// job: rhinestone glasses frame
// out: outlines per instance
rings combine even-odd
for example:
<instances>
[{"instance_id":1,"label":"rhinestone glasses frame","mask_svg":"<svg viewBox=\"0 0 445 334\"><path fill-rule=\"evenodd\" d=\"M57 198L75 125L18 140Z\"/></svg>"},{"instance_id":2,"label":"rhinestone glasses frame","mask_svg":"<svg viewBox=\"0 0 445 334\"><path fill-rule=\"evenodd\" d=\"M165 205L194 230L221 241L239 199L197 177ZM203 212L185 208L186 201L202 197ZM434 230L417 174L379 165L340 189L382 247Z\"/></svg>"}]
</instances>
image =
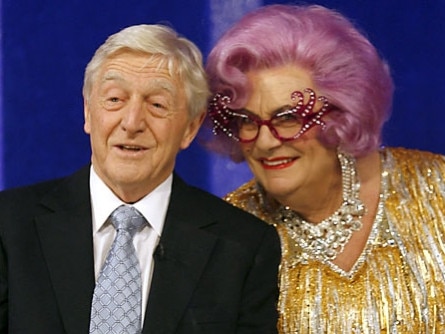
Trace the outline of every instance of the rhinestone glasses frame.
<instances>
[{"instance_id":1,"label":"rhinestone glasses frame","mask_svg":"<svg viewBox=\"0 0 445 334\"><path fill-rule=\"evenodd\" d=\"M213 133L216 135L222 133L234 140L243 143L252 143L258 138L261 126L267 126L274 137L283 142L296 140L313 127L319 125L324 131L326 124L321 118L334 109L329 103L326 97L322 96L317 97L314 91L310 88L306 88L303 92L299 91L295 91L291 93L291 100L296 102L295 106L283 113L286 114L296 114L302 119L301 127L297 133L289 137L284 137L280 135L272 123L276 115L266 121L257 116L244 113L229 108L231 101L230 97L221 93L217 93L213 98L209 104L208 111L213 124ZM245 118L256 124L257 128L256 135L249 139L240 138L232 129L231 124L237 118ZM317 111L313 111L315 105L317 101L322 101L322 107ZM308 102L304 104L305 93L309 95Z\"/></svg>"}]
</instances>

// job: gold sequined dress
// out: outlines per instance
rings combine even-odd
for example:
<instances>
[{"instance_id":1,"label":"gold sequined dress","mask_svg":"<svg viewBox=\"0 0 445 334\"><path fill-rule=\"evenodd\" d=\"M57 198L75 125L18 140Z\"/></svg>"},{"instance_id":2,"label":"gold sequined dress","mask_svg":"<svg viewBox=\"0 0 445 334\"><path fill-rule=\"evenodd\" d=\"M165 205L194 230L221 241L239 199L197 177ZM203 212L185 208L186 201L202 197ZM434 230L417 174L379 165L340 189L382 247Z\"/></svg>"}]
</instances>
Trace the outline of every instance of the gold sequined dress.
<instances>
[{"instance_id":1,"label":"gold sequined dress","mask_svg":"<svg viewBox=\"0 0 445 334\"><path fill-rule=\"evenodd\" d=\"M303 333L330 333L335 334L348 333L445 333L445 157L427 152L397 148L384 148L381 152L383 170L379 208L366 247L351 271L345 272L333 264L301 259L298 248L289 236L288 229L284 224L276 222L274 206L269 204L253 179L225 197L226 200L276 226L281 238L283 256L280 271L279 332L284 334Z\"/></svg>"}]
</instances>

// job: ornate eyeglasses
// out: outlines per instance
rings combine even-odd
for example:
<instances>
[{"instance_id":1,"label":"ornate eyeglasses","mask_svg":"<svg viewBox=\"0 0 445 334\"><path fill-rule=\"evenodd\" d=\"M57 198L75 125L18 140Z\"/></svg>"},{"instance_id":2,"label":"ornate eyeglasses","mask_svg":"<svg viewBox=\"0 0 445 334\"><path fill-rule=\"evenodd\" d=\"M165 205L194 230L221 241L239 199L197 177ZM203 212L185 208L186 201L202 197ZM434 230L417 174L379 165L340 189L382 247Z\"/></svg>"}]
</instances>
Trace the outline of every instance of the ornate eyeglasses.
<instances>
[{"instance_id":1,"label":"ornate eyeglasses","mask_svg":"<svg viewBox=\"0 0 445 334\"><path fill-rule=\"evenodd\" d=\"M229 137L242 143L250 143L255 141L258 137L260 128L264 125L268 127L272 134L281 141L290 141L298 138L314 126L318 125L325 129L325 124L322 117L333 109L323 95L317 98L315 93L311 88L306 88L303 92L295 91L291 94L292 101L296 101L295 106L278 112L269 119L264 120L254 114L239 110L232 110L228 106L231 102L230 97L217 93L209 105L209 114L213 122L213 131L215 135L222 132ZM313 112L316 101L321 101L324 105L317 111ZM304 104L304 93L309 95L308 103Z\"/></svg>"}]
</instances>

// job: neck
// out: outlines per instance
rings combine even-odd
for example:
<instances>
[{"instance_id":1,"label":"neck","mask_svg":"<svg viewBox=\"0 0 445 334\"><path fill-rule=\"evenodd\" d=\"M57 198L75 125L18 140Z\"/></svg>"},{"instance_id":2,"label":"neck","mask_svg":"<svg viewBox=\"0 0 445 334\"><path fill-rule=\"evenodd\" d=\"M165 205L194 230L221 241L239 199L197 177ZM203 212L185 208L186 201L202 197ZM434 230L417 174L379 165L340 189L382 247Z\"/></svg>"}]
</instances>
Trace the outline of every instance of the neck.
<instances>
[{"instance_id":1,"label":"neck","mask_svg":"<svg viewBox=\"0 0 445 334\"><path fill-rule=\"evenodd\" d=\"M339 152L338 157L341 168L340 178L341 182L341 204L330 212L326 218L325 215L319 215L314 219L310 220L307 215L304 217L301 211L291 210L283 207L279 208L279 221L287 225L290 236L302 250L306 254L303 258L311 257L323 262L335 260L339 254L343 252L345 246L351 238L354 232L362 230L363 224L363 218L367 210L365 205L359 197L360 183L359 185L356 163L354 158ZM314 223L320 223L320 225Z\"/></svg>"}]
</instances>

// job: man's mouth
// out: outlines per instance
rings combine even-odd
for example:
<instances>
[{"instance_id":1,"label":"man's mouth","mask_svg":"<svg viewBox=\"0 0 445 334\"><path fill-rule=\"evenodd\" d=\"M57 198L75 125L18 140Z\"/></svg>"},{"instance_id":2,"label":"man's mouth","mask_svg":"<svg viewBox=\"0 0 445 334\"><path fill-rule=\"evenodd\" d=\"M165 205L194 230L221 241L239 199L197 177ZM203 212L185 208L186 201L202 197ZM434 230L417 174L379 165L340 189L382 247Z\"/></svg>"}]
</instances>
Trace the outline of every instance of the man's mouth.
<instances>
[{"instance_id":1,"label":"man's mouth","mask_svg":"<svg viewBox=\"0 0 445 334\"><path fill-rule=\"evenodd\" d=\"M264 168L269 169L278 169L285 168L292 164L298 158L275 158L273 159L260 159L260 161Z\"/></svg>"},{"instance_id":2,"label":"man's mouth","mask_svg":"<svg viewBox=\"0 0 445 334\"><path fill-rule=\"evenodd\" d=\"M118 149L119 148L122 150L137 151L141 151L145 149L145 148L139 146L125 145L118 145Z\"/></svg>"}]
</instances>

